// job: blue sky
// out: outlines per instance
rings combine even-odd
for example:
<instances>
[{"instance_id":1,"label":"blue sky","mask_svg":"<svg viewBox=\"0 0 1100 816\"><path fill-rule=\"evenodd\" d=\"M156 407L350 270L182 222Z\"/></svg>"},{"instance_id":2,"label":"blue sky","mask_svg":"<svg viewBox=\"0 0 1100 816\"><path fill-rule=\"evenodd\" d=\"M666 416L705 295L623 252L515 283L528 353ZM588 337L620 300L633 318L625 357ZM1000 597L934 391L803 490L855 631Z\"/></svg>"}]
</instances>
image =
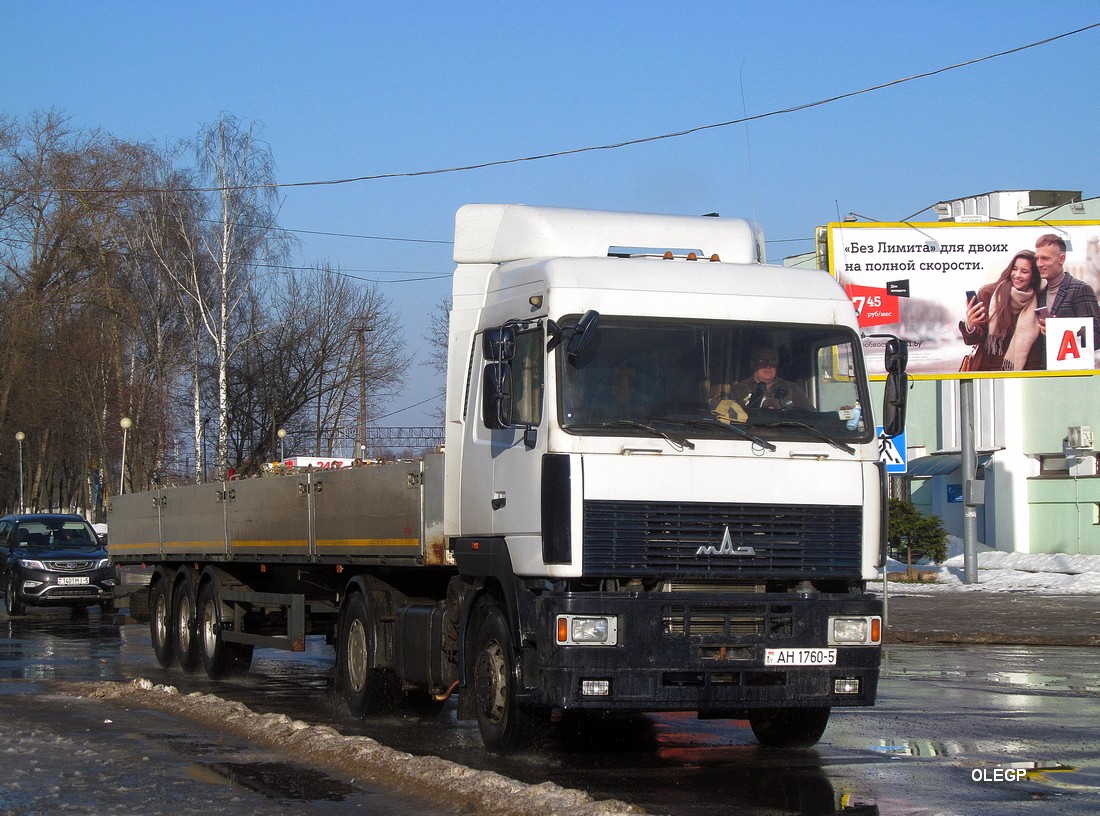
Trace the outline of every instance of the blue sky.
<instances>
[{"instance_id":1,"label":"blue sky","mask_svg":"<svg viewBox=\"0 0 1100 816\"><path fill-rule=\"evenodd\" d=\"M224 111L261 124L283 182L302 182L453 167L653 136L800 105L1008 50L1099 22L1100 2L732 2L263 2L4 2L0 3L0 111L16 117L55 107L80 128L99 128L121 138L161 144L190 137ZM466 202L506 202L677 213L708 213L755 218L766 232L770 260L810 249L814 228L850 211L881 221L907 217L940 200L999 189L1072 189L1100 197L1100 85L1097 81L1098 28L1040 47L804 111L625 148L459 173L284 190L281 223L292 230L448 241L456 208ZM425 317L449 289L450 246L299 233L298 264L325 261L383 286L412 348L422 345ZM385 409L391 412L428 398L443 387L425 368L415 367L404 395ZM381 419L382 424L415 425L431 421L422 407Z\"/></svg>"}]
</instances>

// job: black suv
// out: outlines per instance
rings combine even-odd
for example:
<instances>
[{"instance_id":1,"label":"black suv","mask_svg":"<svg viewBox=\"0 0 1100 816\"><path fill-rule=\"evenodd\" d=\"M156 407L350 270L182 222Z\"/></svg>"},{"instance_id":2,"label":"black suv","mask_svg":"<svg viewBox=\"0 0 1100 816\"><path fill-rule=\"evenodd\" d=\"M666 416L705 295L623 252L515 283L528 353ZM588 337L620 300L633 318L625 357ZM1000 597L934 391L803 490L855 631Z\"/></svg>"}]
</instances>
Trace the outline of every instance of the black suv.
<instances>
[{"instance_id":1,"label":"black suv","mask_svg":"<svg viewBox=\"0 0 1100 816\"><path fill-rule=\"evenodd\" d=\"M11 616L23 615L27 606L66 606L78 608L99 604L105 612L113 610L113 597L116 580L114 567L110 565L105 547L87 521L76 514L26 514L0 517L0 551L3 555L3 582L6 612Z\"/></svg>"}]
</instances>

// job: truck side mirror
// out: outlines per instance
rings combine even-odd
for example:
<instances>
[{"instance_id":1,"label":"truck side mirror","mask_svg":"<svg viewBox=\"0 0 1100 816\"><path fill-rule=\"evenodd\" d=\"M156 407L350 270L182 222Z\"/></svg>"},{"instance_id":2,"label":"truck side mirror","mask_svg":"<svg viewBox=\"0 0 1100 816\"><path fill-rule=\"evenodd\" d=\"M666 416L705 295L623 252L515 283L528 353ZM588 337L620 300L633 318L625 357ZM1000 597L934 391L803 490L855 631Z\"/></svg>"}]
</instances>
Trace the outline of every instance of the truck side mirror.
<instances>
[{"instance_id":1,"label":"truck side mirror","mask_svg":"<svg viewBox=\"0 0 1100 816\"><path fill-rule=\"evenodd\" d=\"M904 430L906 411L908 384L908 374L901 372L889 372L885 384L883 408L883 435L890 438L896 437Z\"/></svg>"},{"instance_id":2,"label":"truck side mirror","mask_svg":"<svg viewBox=\"0 0 1100 816\"><path fill-rule=\"evenodd\" d=\"M906 342L896 337L891 337L886 341L884 365L885 369L888 373L904 373L907 367L908 355L908 346Z\"/></svg>"},{"instance_id":3,"label":"truck side mirror","mask_svg":"<svg viewBox=\"0 0 1100 816\"><path fill-rule=\"evenodd\" d=\"M515 332L514 327L506 325L500 327L485 329L483 336L483 351L486 361L508 361L514 357L515 349Z\"/></svg>"},{"instance_id":4,"label":"truck side mirror","mask_svg":"<svg viewBox=\"0 0 1100 816\"><path fill-rule=\"evenodd\" d=\"M575 357L582 353L595 337L598 331L599 313L594 310L589 310L580 318L569 339L567 346L567 352L570 357Z\"/></svg>"},{"instance_id":5,"label":"truck side mirror","mask_svg":"<svg viewBox=\"0 0 1100 816\"><path fill-rule=\"evenodd\" d=\"M512 427L513 399L511 365L506 361L498 361L485 366L483 377L483 420L486 428L498 430Z\"/></svg>"}]
</instances>

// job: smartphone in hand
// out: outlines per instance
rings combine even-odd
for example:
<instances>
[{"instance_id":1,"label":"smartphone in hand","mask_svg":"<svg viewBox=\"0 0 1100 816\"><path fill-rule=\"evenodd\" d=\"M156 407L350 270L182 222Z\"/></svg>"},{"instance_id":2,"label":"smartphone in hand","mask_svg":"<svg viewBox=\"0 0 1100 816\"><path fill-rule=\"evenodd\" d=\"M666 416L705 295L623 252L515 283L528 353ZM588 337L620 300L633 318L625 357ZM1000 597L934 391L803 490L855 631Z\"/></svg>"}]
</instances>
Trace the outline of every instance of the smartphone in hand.
<instances>
[{"instance_id":1,"label":"smartphone in hand","mask_svg":"<svg viewBox=\"0 0 1100 816\"><path fill-rule=\"evenodd\" d=\"M1038 318L1045 319L1049 317L1049 306L1042 306L1035 309L1035 313Z\"/></svg>"},{"instance_id":2,"label":"smartphone in hand","mask_svg":"<svg viewBox=\"0 0 1100 816\"><path fill-rule=\"evenodd\" d=\"M966 300L968 305L975 299L976 295L976 291L972 290L966 290Z\"/></svg>"}]
</instances>

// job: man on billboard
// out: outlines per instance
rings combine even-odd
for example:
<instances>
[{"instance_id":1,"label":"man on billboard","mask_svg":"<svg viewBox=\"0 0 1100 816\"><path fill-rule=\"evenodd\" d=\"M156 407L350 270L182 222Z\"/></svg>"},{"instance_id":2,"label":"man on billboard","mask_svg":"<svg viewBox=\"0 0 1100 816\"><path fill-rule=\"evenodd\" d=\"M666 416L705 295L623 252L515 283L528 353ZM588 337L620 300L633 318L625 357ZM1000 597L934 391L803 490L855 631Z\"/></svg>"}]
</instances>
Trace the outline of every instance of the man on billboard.
<instances>
[{"instance_id":1,"label":"man on billboard","mask_svg":"<svg viewBox=\"0 0 1100 816\"><path fill-rule=\"evenodd\" d=\"M1060 236L1048 232L1036 239L1036 259L1040 274L1046 283L1046 290L1039 298L1039 320L1041 333L1046 335L1046 317L1092 317L1094 324L1094 342L1100 339L1100 304L1095 291L1085 282L1077 279L1064 270L1066 254L1066 243ZM1043 312L1041 307L1047 307L1047 312Z\"/></svg>"}]
</instances>

